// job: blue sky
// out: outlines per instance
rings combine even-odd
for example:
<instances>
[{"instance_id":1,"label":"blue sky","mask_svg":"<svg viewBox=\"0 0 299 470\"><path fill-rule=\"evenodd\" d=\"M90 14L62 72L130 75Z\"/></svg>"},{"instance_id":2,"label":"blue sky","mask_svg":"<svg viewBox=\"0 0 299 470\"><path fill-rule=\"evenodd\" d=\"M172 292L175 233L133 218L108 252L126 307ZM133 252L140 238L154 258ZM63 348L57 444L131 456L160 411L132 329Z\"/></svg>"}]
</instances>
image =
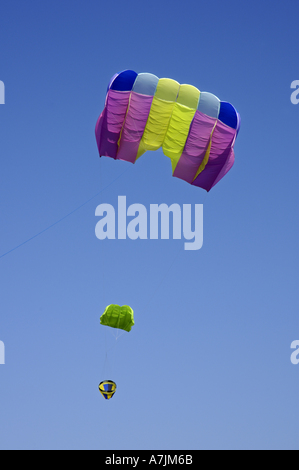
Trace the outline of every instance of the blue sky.
<instances>
[{"instance_id":1,"label":"blue sky","mask_svg":"<svg viewBox=\"0 0 299 470\"><path fill-rule=\"evenodd\" d=\"M298 79L298 2L193 1L107 2L10 0L0 3L0 79L5 83L6 103L0 106L1 204L0 256L30 238L88 201L92 200L44 233L0 259L0 339L5 344L6 364L0 366L0 449L8 449L253 449L299 449L298 367L290 363L291 342L298 339L298 107L291 103L291 82ZM241 129L235 145L236 162L233 168L209 194L171 176L171 164L161 151L147 153L134 165L105 158L99 159L94 134L95 123L104 105L107 84L115 73L128 68L188 83L234 104L241 116ZM184 240L98 240L95 235L95 208L103 202L117 206L118 195L126 195L128 204L198 204L204 204L204 244L199 251L184 251ZM124 333L117 341L107 328L99 325L99 317L109 303L130 304L135 311L135 325L129 334ZM98 392L98 383L105 379L115 379L118 389L112 400L106 402Z\"/></svg>"}]
</instances>

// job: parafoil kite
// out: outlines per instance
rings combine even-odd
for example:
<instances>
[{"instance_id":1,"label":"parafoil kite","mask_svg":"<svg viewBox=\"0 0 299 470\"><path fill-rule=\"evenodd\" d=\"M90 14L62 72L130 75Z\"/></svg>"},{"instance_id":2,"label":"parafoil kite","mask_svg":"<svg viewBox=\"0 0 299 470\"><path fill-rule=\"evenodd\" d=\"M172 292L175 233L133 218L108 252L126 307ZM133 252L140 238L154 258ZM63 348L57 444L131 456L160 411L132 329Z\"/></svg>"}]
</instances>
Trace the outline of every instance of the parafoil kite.
<instances>
[{"instance_id":1,"label":"parafoil kite","mask_svg":"<svg viewBox=\"0 0 299 470\"><path fill-rule=\"evenodd\" d=\"M128 305L121 306L114 304L110 304L112 305L107 306L104 312L100 318L100 323L107 326L124 330L129 332L134 324L134 313L131 307L127 306Z\"/></svg>"},{"instance_id":2,"label":"parafoil kite","mask_svg":"<svg viewBox=\"0 0 299 470\"><path fill-rule=\"evenodd\" d=\"M99 385L99 390L106 400L107 399L111 399L114 394L116 390L116 383L110 380L108 380L101 382Z\"/></svg>"},{"instance_id":3,"label":"parafoil kite","mask_svg":"<svg viewBox=\"0 0 299 470\"><path fill-rule=\"evenodd\" d=\"M105 107L96 124L96 138L100 156L105 156L134 163L146 151L162 148L164 154L171 159L173 176L184 180L191 184L202 188L208 191L225 176L234 164L234 143L240 127L240 117L237 111L229 102L220 101L213 93L201 92L194 86L185 84L181 85L175 80L164 78L160 79L151 73L137 73L131 70L126 70L113 76L108 86Z\"/></svg>"}]
</instances>

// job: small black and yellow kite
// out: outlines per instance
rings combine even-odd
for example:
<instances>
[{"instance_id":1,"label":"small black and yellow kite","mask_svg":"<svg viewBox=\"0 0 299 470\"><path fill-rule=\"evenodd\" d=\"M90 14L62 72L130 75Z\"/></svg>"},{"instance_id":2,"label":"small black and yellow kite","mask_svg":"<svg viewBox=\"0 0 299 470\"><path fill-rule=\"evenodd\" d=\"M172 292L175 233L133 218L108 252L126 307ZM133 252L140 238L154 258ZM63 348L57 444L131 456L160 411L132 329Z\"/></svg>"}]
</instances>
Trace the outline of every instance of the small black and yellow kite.
<instances>
[{"instance_id":1,"label":"small black and yellow kite","mask_svg":"<svg viewBox=\"0 0 299 470\"><path fill-rule=\"evenodd\" d=\"M105 399L111 399L114 394L116 390L116 383L110 380L105 380L107 381L102 381L99 385L99 390Z\"/></svg>"}]
</instances>

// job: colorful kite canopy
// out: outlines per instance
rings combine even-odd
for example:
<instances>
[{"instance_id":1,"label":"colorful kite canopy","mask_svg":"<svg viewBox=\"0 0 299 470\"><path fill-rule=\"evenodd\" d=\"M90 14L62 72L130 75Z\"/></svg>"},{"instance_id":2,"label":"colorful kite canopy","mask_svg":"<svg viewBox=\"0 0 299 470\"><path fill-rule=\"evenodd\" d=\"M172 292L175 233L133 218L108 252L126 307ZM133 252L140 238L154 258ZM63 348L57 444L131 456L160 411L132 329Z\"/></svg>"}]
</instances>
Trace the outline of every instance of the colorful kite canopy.
<instances>
[{"instance_id":1,"label":"colorful kite canopy","mask_svg":"<svg viewBox=\"0 0 299 470\"><path fill-rule=\"evenodd\" d=\"M174 80L165 78L160 79L151 73L137 73L131 70L126 70L114 76L110 81L107 92L105 107L96 124L96 138L100 156L105 156L134 163L144 153L148 150L156 150L162 147L163 153L171 159L173 175L193 185L198 186L208 191L223 178L233 165L234 161L234 143L240 127L240 117L237 111L230 103L221 101L213 94L206 92L201 92L192 85L180 84Z\"/></svg>"},{"instance_id":2,"label":"colorful kite canopy","mask_svg":"<svg viewBox=\"0 0 299 470\"><path fill-rule=\"evenodd\" d=\"M99 390L106 400L107 399L111 399L114 394L116 390L116 383L110 380L105 380L107 381L102 381L99 385Z\"/></svg>"},{"instance_id":3,"label":"colorful kite canopy","mask_svg":"<svg viewBox=\"0 0 299 470\"><path fill-rule=\"evenodd\" d=\"M128 305L121 306L114 304L107 306L104 312L100 318L100 324L108 326L114 328L122 329L129 332L134 324L134 313L131 307L127 306Z\"/></svg>"}]
</instances>

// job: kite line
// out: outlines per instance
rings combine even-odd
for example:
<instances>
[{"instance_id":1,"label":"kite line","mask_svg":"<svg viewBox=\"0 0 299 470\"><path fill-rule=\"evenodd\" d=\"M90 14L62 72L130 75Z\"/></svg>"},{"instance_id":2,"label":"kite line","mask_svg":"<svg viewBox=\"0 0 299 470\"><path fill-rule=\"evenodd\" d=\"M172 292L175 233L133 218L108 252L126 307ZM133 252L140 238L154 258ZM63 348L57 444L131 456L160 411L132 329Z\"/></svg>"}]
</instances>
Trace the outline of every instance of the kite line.
<instances>
[{"instance_id":1,"label":"kite line","mask_svg":"<svg viewBox=\"0 0 299 470\"><path fill-rule=\"evenodd\" d=\"M109 187L117 180L125 174L130 168L127 168L124 172L117 177L110 183L104 188L102 189L93 196L79 206L50 225L34 235L1 255L0 254L0 259L21 247L22 246L28 243L39 236L53 227L57 225L64 220L69 217L80 209L86 205L104 191Z\"/></svg>"}]
</instances>

